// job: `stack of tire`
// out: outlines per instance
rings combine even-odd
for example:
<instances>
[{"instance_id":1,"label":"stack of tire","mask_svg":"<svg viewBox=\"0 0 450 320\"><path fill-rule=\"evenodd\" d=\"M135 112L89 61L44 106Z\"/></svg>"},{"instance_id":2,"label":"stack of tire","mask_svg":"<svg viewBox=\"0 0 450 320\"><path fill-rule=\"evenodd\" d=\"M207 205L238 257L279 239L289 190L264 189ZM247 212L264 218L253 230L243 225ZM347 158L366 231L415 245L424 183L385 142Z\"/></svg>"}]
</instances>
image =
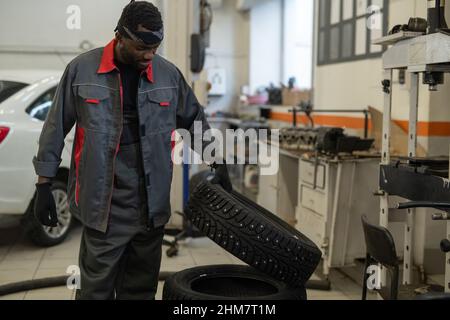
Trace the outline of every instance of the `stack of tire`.
<instances>
[{"instance_id":1,"label":"stack of tire","mask_svg":"<svg viewBox=\"0 0 450 320\"><path fill-rule=\"evenodd\" d=\"M249 266L229 265L206 266L185 270L175 274L166 280L163 292L163 300L303 300L307 299L305 285L319 264L321 257L321 251L312 241L278 217L236 192L228 193L218 185L214 185L210 182L211 172L202 172L192 178L190 187L193 188L186 214L192 223L206 236Z\"/></svg>"}]
</instances>

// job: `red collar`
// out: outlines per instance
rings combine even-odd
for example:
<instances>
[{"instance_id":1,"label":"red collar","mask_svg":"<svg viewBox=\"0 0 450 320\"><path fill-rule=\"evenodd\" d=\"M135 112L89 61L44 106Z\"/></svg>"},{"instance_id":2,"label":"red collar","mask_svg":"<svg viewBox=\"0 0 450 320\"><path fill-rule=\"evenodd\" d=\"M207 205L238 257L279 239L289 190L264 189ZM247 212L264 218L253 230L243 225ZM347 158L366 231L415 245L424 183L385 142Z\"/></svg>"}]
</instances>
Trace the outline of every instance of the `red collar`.
<instances>
[{"instance_id":1,"label":"red collar","mask_svg":"<svg viewBox=\"0 0 450 320\"><path fill-rule=\"evenodd\" d=\"M118 70L118 69L114 62L114 51L116 43L117 43L115 39L114 38L104 49L103 54L101 60L100 66L97 72L99 74L103 74L108 73L114 70ZM153 68L151 63L146 70L147 77L148 81L153 83L154 82L153 75Z\"/></svg>"}]
</instances>

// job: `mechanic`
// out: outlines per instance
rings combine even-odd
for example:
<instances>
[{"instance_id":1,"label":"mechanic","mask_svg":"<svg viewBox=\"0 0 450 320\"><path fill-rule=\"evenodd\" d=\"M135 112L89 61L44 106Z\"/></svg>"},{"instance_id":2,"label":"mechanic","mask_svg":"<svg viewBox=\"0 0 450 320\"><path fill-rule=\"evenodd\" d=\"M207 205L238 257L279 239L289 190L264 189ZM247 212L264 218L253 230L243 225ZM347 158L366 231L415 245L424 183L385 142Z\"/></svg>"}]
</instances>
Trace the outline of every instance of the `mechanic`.
<instances>
[{"instance_id":1,"label":"mechanic","mask_svg":"<svg viewBox=\"0 0 450 320\"><path fill-rule=\"evenodd\" d=\"M45 226L57 227L58 219L52 192L51 180L57 175L66 136L76 125L76 132L68 188L70 211L84 224L79 256L81 287L77 292L77 300L154 300L157 289L162 253L162 244L164 229L170 218L170 194L173 170L172 155L172 135L175 129L183 128L190 131L194 140L203 138L194 135L194 122L199 121L203 124L203 134L209 127L203 110L178 68L156 53L164 37L161 13L153 4L143 1L132 1L124 9L115 32L115 39L105 47L85 53L74 59L67 67L57 90L53 104L45 123L39 142L39 151L33 162L38 179L34 210L36 218ZM217 161L211 166L217 171L213 183L220 184L227 192L232 190L225 162Z\"/></svg>"}]
</instances>

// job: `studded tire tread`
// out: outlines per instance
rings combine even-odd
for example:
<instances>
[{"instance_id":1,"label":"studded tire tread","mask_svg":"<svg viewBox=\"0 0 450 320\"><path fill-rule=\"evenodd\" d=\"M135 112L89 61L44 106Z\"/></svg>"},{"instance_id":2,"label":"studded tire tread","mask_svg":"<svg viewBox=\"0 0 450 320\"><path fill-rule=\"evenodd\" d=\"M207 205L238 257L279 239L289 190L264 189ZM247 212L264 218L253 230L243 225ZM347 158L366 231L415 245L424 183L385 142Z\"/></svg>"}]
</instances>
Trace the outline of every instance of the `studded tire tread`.
<instances>
[{"instance_id":1,"label":"studded tire tread","mask_svg":"<svg viewBox=\"0 0 450 320\"><path fill-rule=\"evenodd\" d=\"M229 252L246 263L272 277L293 286L302 287L314 272L321 258L321 251L312 241L278 217L239 194L235 192L228 193L219 186L205 181L197 187L191 196L189 204L188 217L199 230Z\"/></svg>"}]
</instances>

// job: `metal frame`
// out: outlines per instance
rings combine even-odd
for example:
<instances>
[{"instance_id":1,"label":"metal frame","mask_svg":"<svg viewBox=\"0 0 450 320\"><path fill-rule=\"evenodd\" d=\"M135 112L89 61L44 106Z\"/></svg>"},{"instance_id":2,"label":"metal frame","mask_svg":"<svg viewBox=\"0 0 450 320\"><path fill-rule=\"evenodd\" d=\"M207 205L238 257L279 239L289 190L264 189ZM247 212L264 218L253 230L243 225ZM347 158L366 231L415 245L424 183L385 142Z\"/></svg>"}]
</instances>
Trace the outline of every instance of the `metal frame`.
<instances>
[{"instance_id":1,"label":"metal frame","mask_svg":"<svg viewBox=\"0 0 450 320\"><path fill-rule=\"evenodd\" d=\"M445 284L446 284L445 288L445 292L450 293L450 253L447 253L446 256L446 263L445 280ZM450 220L447 220L447 239L450 240ZM450 162L449 165L450 167ZM450 174L450 169L449 172Z\"/></svg>"},{"instance_id":2,"label":"metal frame","mask_svg":"<svg viewBox=\"0 0 450 320\"><path fill-rule=\"evenodd\" d=\"M417 142L417 133L419 90L419 76L423 71L438 70L444 72L450 72L450 51L441 49L450 48L450 36L439 34L419 35L415 37L400 37L396 39L390 36L375 40L373 44L386 45L394 44L383 54L384 84L384 104L382 150L382 165L389 165L391 158L390 149L392 106L392 82L394 69L399 69L409 71L411 78L409 117L408 148L408 157L412 158L416 156ZM405 226L403 284L412 284L412 268L414 260L412 247L414 243L413 235L414 231L414 221L415 209L408 209L406 217ZM389 224L389 196L388 192L383 192L380 201L380 225L387 228ZM446 292L450 292L450 254L446 254ZM386 281L386 271L382 269L381 280L383 286ZM450 221L447 221L447 237L450 237Z\"/></svg>"},{"instance_id":3,"label":"metal frame","mask_svg":"<svg viewBox=\"0 0 450 320\"><path fill-rule=\"evenodd\" d=\"M382 159L381 163L384 165L389 165L391 160L390 151L391 123L392 111L392 101L391 86L393 78L393 70L385 70L383 80L388 81L389 87L384 89L384 101L383 124L382 149ZM381 196L380 203L380 226L387 228L389 223L389 196L386 192ZM386 271L380 266L382 272L380 276L380 283L382 286L386 284Z\"/></svg>"},{"instance_id":4,"label":"metal frame","mask_svg":"<svg viewBox=\"0 0 450 320\"><path fill-rule=\"evenodd\" d=\"M409 118L408 147L408 157L412 158L416 156L417 142L418 102L419 82L419 73L411 72L411 79ZM385 80L389 81L390 86L385 88L385 92L383 122L382 165L389 165L391 160L390 147L391 130L392 108L392 69L385 70ZM407 285L412 283L412 269L414 258L412 249L413 243L414 221L415 209L408 209L405 227L403 271L403 284ZM389 194L385 192L381 197L380 206L380 225L387 228L389 224ZM381 283L385 285L385 273L383 271Z\"/></svg>"}]
</instances>

